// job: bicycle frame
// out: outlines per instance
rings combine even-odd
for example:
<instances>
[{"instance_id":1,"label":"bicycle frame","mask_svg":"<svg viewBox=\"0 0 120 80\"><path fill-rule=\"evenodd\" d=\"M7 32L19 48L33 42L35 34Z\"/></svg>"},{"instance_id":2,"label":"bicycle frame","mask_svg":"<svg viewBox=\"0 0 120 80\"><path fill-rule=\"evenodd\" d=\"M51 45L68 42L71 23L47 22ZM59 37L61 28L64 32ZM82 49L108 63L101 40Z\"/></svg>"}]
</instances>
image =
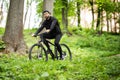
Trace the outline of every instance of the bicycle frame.
<instances>
[{"instance_id":1,"label":"bicycle frame","mask_svg":"<svg viewBox=\"0 0 120 80\"><path fill-rule=\"evenodd\" d=\"M54 55L58 60L58 56L56 46L55 44L47 40L46 40L48 43L49 44L53 46L54 46ZM41 44L41 42L44 42L41 40L37 42L39 43L37 44ZM42 46L43 46L44 45L42 45Z\"/></svg>"},{"instance_id":2,"label":"bicycle frame","mask_svg":"<svg viewBox=\"0 0 120 80\"><path fill-rule=\"evenodd\" d=\"M50 45L50 47L52 48L51 50L53 51L53 54L54 54L55 58L57 58L58 61L60 55L58 55L59 51L57 50L57 46L54 43L50 42L48 39L45 40L48 42L49 45ZM60 46L62 45L63 46L66 48L64 51L63 48L61 47L62 50L62 54L65 54L66 55L65 53L66 53L66 49L68 51L68 55L70 55L70 59L72 59L72 55L71 55L71 52L69 48L66 44L60 44ZM45 50L47 52L47 49L45 49L45 44L44 43L42 43L43 41L42 40L38 40L38 43L36 44L41 45ZM37 35L37 36L40 36L40 35ZM53 45L51 46L51 45ZM44 44L44 45L43 45ZM52 47L53 46L53 47ZM64 53L65 52L65 53Z\"/></svg>"}]
</instances>

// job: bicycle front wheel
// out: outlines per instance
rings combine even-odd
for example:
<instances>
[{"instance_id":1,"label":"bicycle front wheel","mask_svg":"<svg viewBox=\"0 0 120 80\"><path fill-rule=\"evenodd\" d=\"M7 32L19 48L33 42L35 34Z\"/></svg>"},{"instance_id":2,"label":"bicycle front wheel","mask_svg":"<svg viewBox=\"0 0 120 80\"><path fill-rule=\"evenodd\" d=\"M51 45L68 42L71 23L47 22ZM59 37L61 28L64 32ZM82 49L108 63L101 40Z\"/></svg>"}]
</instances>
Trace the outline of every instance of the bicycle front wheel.
<instances>
[{"instance_id":1,"label":"bicycle front wheel","mask_svg":"<svg viewBox=\"0 0 120 80\"><path fill-rule=\"evenodd\" d=\"M72 60L72 54L70 48L65 44L60 44L62 51L62 55L63 59L67 59Z\"/></svg>"},{"instance_id":2,"label":"bicycle front wheel","mask_svg":"<svg viewBox=\"0 0 120 80\"><path fill-rule=\"evenodd\" d=\"M46 61L48 60L48 56L45 49L42 45L39 44L35 44L30 48L29 53L29 60L34 59L38 59Z\"/></svg>"}]
</instances>

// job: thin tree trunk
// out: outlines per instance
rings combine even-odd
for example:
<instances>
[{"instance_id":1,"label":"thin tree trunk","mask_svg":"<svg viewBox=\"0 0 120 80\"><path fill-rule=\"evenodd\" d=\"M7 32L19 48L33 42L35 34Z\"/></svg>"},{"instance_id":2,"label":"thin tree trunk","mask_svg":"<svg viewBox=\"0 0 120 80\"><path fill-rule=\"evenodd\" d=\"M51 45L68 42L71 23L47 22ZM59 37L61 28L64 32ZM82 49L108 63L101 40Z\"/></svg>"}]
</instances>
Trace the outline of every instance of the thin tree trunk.
<instances>
[{"instance_id":1,"label":"thin tree trunk","mask_svg":"<svg viewBox=\"0 0 120 80\"><path fill-rule=\"evenodd\" d=\"M114 13L114 32L117 33L117 29L116 22L116 13L114 11L113 15Z\"/></svg>"},{"instance_id":2,"label":"thin tree trunk","mask_svg":"<svg viewBox=\"0 0 120 80\"><path fill-rule=\"evenodd\" d=\"M104 26L103 17L103 11L101 11L101 28L100 26L101 30L100 34L102 34L103 30L103 24Z\"/></svg>"},{"instance_id":3,"label":"thin tree trunk","mask_svg":"<svg viewBox=\"0 0 120 80\"><path fill-rule=\"evenodd\" d=\"M77 2L77 11L78 23L78 27L80 27L80 2Z\"/></svg>"},{"instance_id":4,"label":"thin tree trunk","mask_svg":"<svg viewBox=\"0 0 120 80\"><path fill-rule=\"evenodd\" d=\"M32 8L30 6L30 12L28 25L28 29L30 29L31 17L32 12Z\"/></svg>"},{"instance_id":5,"label":"thin tree trunk","mask_svg":"<svg viewBox=\"0 0 120 80\"><path fill-rule=\"evenodd\" d=\"M116 14L114 10L113 14L114 18L114 32L117 33L117 29L116 22ZM115 0L112 2L115 3Z\"/></svg>"},{"instance_id":6,"label":"thin tree trunk","mask_svg":"<svg viewBox=\"0 0 120 80\"><path fill-rule=\"evenodd\" d=\"M27 4L27 7L24 18L24 27L25 25L27 16L29 8L31 7L32 1L32 0ZM29 26L28 25L28 27L29 27Z\"/></svg>"},{"instance_id":7,"label":"thin tree trunk","mask_svg":"<svg viewBox=\"0 0 120 80\"><path fill-rule=\"evenodd\" d=\"M113 32L112 27L112 17L111 15L110 24L111 32Z\"/></svg>"},{"instance_id":8,"label":"thin tree trunk","mask_svg":"<svg viewBox=\"0 0 120 80\"><path fill-rule=\"evenodd\" d=\"M5 31L3 38L4 41L6 45L5 52L6 53L15 52L22 53L26 53L26 45L23 38L23 12L24 4L24 0L10 0L10 4L8 14L6 26Z\"/></svg>"},{"instance_id":9,"label":"thin tree trunk","mask_svg":"<svg viewBox=\"0 0 120 80\"><path fill-rule=\"evenodd\" d=\"M92 30L94 27L94 4L93 0L89 0L90 5L91 5L92 17Z\"/></svg>"},{"instance_id":10,"label":"thin tree trunk","mask_svg":"<svg viewBox=\"0 0 120 80\"><path fill-rule=\"evenodd\" d=\"M2 1L0 7L0 24L2 22L3 18L3 0Z\"/></svg>"},{"instance_id":11,"label":"thin tree trunk","mask_svg":"<svg viewBox=\"0 0 120 80\"><path fill-rule=\"evenodd\" d=\"M109 32L109 23L108 12L106 12L106 16L107 26L107 32Z\"/></svg>"},{"instance_id":12,"label":"thin tree trunk","mask_svg":"<svg viewBox=\"0 0 120 80\"><path fill-rule=\"evenodd\" d=\"M119 21L118 19L119 27L119 35L120 33L120 12L119 15Z\"/></svg>"},{"instance_id":13,"label":"thin tree trunk","mask_svg":"<svg viewBox=\"0 0 120 80\"><path fill-rule=\"evenodd\" d=\"M68 1L66 0L62 0L62 4L64 7L62 9L62 22L64 29L64 30L68 32Z\"/></svg>"},{"instance_id":14,"label":"thin tree trunk","mask_svg":"<svg viewBox=\"0 0 120 80\"><path fill-rule=\"evenodd\" d=\"M98 12L97 19L96 30L98 30L99 32L100 22L100 14L101 12L99 7L98 6L98 10L97 14Z\"/></svg>"}]
</instances>

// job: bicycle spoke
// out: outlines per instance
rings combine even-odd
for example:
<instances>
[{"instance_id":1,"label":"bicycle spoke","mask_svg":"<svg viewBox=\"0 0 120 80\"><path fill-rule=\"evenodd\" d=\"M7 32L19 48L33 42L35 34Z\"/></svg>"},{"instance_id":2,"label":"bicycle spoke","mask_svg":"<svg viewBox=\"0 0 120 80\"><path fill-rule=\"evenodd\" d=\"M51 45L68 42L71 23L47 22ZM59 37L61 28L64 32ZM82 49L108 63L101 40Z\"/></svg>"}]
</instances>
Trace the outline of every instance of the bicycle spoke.
<instances>
[{"instance_id":1,"label":"bicycle spoke","mask_svg":"<svg viewBox=\"0 0 120 80\"><path fill-rule=\"evenodd\" d=\"M39 59L46 60L46 62L48 58L44 48L41 46L37 44L35 44L30 48L29 55L29 59Z\"/></svg>"},{"instance_id":2,"label":"bicycle spoke","mask_svg":"<svg viewBox=\"0 0 120 80\"><path fill-rule=\"evenodd\" d=\"M66 59L71 60L72 60L72 55L70 50L68 46L64 44L61 44L62 51L62 55L63 59L68 60Z\"/></svg>"}]
</instances>

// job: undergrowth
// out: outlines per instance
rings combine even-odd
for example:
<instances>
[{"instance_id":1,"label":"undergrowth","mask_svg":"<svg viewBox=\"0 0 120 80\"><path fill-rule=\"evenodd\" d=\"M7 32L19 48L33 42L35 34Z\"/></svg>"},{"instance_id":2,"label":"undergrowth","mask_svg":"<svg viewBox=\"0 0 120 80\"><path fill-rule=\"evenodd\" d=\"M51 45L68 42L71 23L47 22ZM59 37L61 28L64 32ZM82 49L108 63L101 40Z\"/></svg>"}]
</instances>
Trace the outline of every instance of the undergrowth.
<instances>
[{"instance_id":1,"label":"undergrowth","mask_svg":"<svg viewBox=\"0 0 120 80\"><path fill-rule=\"evenodd\" d=\"M52 61L54 60L50 59L46 62L41 60L34 60L30 61L28 58L28 54L22 55L14 53L6 54L0 54L0 80L120 80L120 43L120 39L119 35L113 35L106 33L101 34L103 35L99 35L97 34L93 31L86 30L78 31L80 33L74 33L74 29L73 32L71 29L72 33L72 36L68 36L67 34L64 34L62 38L60 43L66 43L70 48L72 52L73 58L73 60L72 61L64 60L58 60ZM24 38L29 49L32 44L36 43L39 38L30 37L32 36L30 35L36 31L36 29L32 29L34 30L24 30ZM3 35L3 33L0 33L0 35Z\"/></svg>"}]
</instances>

